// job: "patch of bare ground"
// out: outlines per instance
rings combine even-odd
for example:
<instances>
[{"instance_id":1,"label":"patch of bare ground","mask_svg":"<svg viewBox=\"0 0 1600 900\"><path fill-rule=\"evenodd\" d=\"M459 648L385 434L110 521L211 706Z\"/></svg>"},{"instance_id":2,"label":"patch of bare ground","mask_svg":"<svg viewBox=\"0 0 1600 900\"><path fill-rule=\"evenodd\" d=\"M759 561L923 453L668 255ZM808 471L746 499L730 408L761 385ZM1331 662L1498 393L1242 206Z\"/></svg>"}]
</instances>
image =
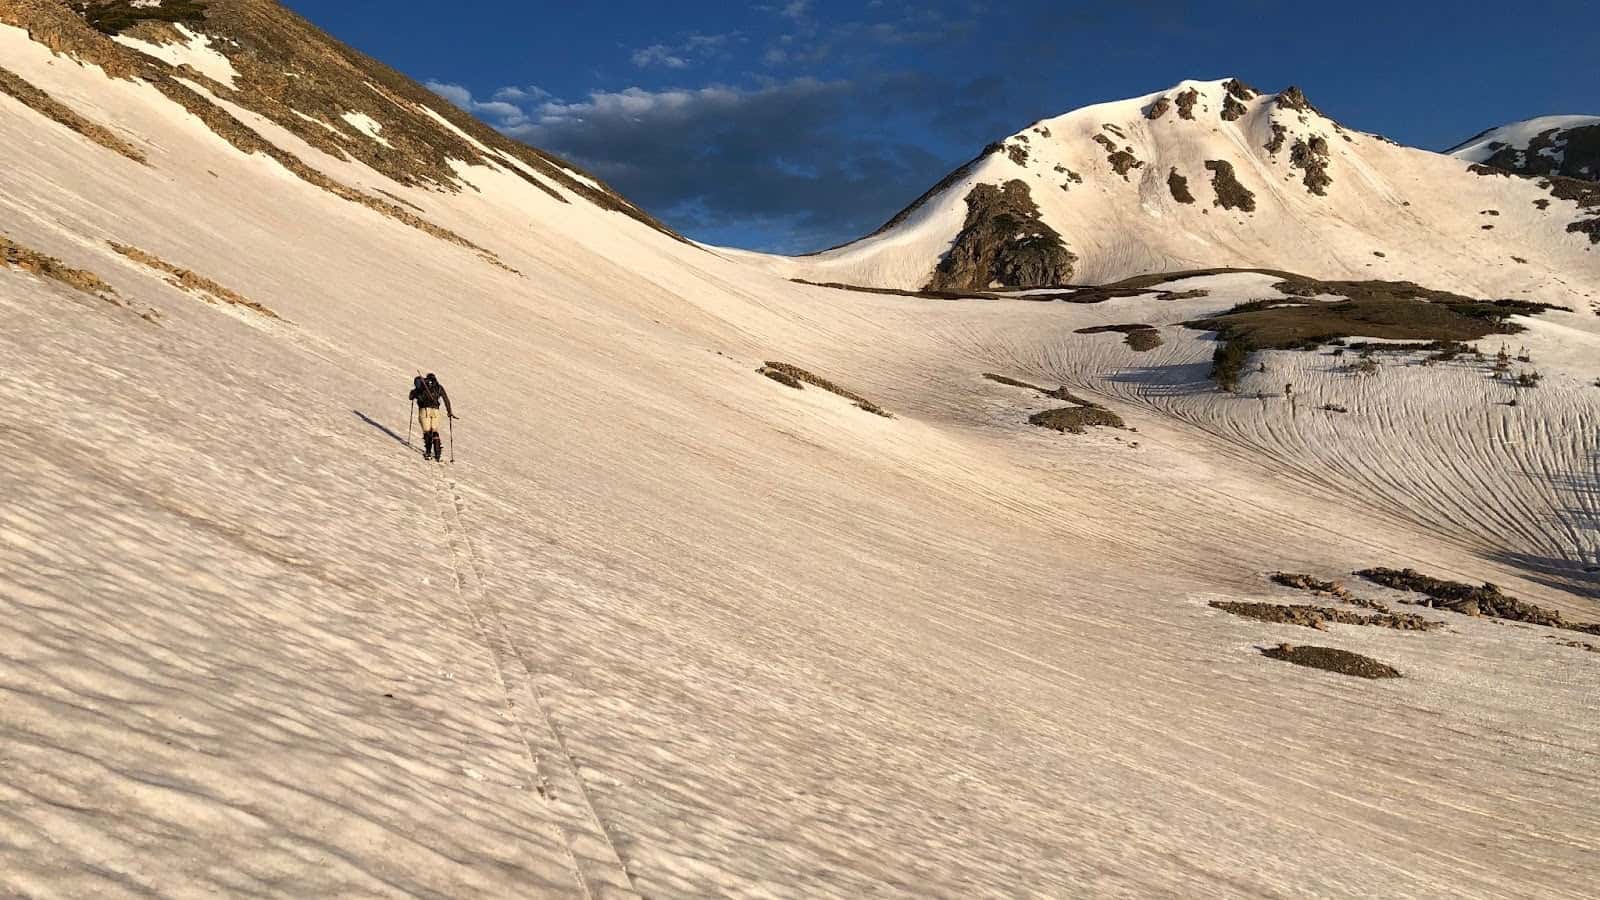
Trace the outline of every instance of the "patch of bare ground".
<instances>
[{"instance_id":1,"label":"patch of bare ground","mask_svg":"<svg viewBox=\"0 0 1600 900\"><path fill-rule=\"evenodd\" d=\"M1231 122L1242 118L1247 112L1247 108L1231 94L1225 97L1221 114L1222 120Z\"/></svg>"},{"instance_id":2,"label":"patch of bare ground","mask_svg":"<svg viewBox=\"0 0 1600 900\"><path fill-rule=\"evenodd\" d=\"M1271 575L1269 580L1278 585L1308 592L1321 596L1332 597L1347 604L1388 612L1388 607L1379 601L1362 598L1355 595L1341 582L1336 580L1324 581L1307 574L1278 572Z\"/></svg>"},{"instance_id":3,"label":"patch of bare ground","mask_svg":"<svg viewBox=\"0 0 1600 900\"><path fill-rule=\"evenodd\" d=\"M1029 156L1028 148L1021 143L1014 143L1007 146L1007 156L1016 164L1022 167L1026 167ZM1021 140L1025 140L1024 136Z\"/></svg>"},{"instance_id":4,"label":"patch of bare ground","mask_svg":"<svg viewBox=\"0 0 1600 900\"><path fill-rule=\"evenodd\" d=\"M1051 287L1069 282L1077 257L1066 248L1059 233L1043 221L1026 182L1014 179L1003 186L976 184L965 198L968 209L965 225L937 267L926 291L986 290L998 285L1018 289Z\"/></svg>"},{"instance_id":5,"label":"patch of bare ground","mask_svg":"<svg viewBox=\"0 0 1600 900\"><path fill-rule=\"evenodd\" d=\"M1199 90L1191 88L1179 94L1176 99L1179 117L1188 120L1195 120L1194 108L1199 98Z\"/></svg>"},{"instance_id":6,"label":"patch of bare ground","mask_svg":"<svg viewBox=\"0 0 1600 900\"><path fill-rule=\"evenodd\" d=\"M1188 186L1188 179L1179 173L1176 168L1172 166L1168 178L1168 188L1175 201L1186 204L1192 204L1196 202Z\"/></svg>"},{"instance_id":7,"label":"patch of bare ground","mask_svg":"<svg viewBox=\"0 0 1600 900\"><path fill-rule=\"evenodd\" d=\"M1162 346L1163 340L1158 330L1153 326L1146 324L1121 324L1096 326L1077 329L1075 333L1088 335L1106 333L1118 333L1124 335L1125 343L1137 352L1145 352Z\"/></svg>"},{"instance_id":8,"label":"patch of bare ground","mask_svg":"<svg viewBox=\"0 0 1600 900\"><path fill-rule=\"evenodd\" d=\"M1213 173L1212 182L1216 198L1213 204L1228 210L1239 209L1245 212L1253 212L1256 206L1254 193L1245 188L1236 178L1233 166L1229 162L1222 160L1207 160L1204 164L1205 168Z\"/></svg>"},{"instance_id":9,"label":"patch of bare ground","mask_svg":"<svg viewBox=\"0 0 1600 900\"><path fill-rule=\"evenodd\" d=\"M1248 340L1253 349L1308 350L1337 339L1357 336L1380 339L1430 342L1427 349L1449 349L1442 343L1435 348L1431 342L1459 342L1477 340L1493 334L1513 334L1525 329L1511 320L1512 315L1532 315L1560 307L1517 300L1482 301L1460 295L1424 288L1410 282L1355 282L1323 281L1298 277L1274 286L1285 294L1304 297L1330 295L1346 297L1342 302L1267 300L1244 303L1218 315L1185 323L1188 327L1217 332L1221 341Z\"/></svg>"},{"instance_id":10,"label":"patch of bare ground","mask_svg":"<svg viewBox=\"0 0 1600 900\"><path fill-rule=\"evenodd\" d=\"M104 127L89 121L17 75L4 67L0 67L0 93L5 93L36 112L106 148L140 164L148 164L142 151Z\"/></svg>"},{"instance_id":11,"label":"patch of bare ground","mask_svg":"<svg viewBox=\"0 0 1600 900\"><path fill-rule=\"evenodd\" d=\"M1029 424L1063 433L1086 434L1089 427L1103 427L1126 428L1125 423L1118 415L1102 407L1077 406L1054 409L1036 413L1029 418Z\"/></svg>"},{"instance_id":12,"label":"patch of bare ground","mask_svg":"<svg viewBox=\"0 0 1600 900\"><path fill-rule=\"evenodd\" d=\"M1327 140L1320 136L1313 136L1309 141L1297 140L1292 147L1290 157L1292 165L1304 171L1303 182L1310 193L1325 197L1327 188L1333 181L1327 173L1330 156Z\"/></svg>"},{"instance_id":13,"label":"patch of bare ground","mask_svg":"<svg viewBox=\"0 0 1600 900\"><path fill-rule=\"evenodd\" d=\"M1428 631L1443 627L1442 623L1434 622L1414 614L1394 614L1390 613L1362 614L1334 608L1305 605L1284 605L1268 603L1212 601L1209 605L1213 608L1238 616L1276 624L1286 624L1322 630L1330 623L1377 627L1406 631Z\"/></svg>"},{"instance_id":14,"label":"patch of bare ground","mask_svg":"<svg viewBox=\"0 0 1600 900\"><path fill-rule=\"evenodd\" d=\"M169 284L192 294L196 294L209 303L233 305L249 310L270 319L281 319L279 315L270 309L212 280L187 269L172 264L152 254L134 247L114 242L108 242L109 246L119 254L143 266L165 273Z\"/></svg>"},{"instance_id":15,"label":"patch of bare ground","mask_svg":"<svg viewBox=\"0 0 1600 900\"><path fill-rule=\"evenodd\" d=\"M1223 83L1224 88L1230 96L1242 101L1248 101L1260 95L1259 90L1237 78L1231 78Z\"/></svg>"},{"instance_id":16,"label":"patch of bare ground","mask_svg":"<svg viewBox=\"0 0 1600 900\"><path fill-rule=\"evenodd\" d=\"M20 270L61 283L78 291L116 305L122 304L115 290L100 277L89 271L71 268L60 260L16 243L0 235L0 264L7 268Z\"/></svg>"},{"instance_id":17,"label":"patch of bare ground","mask_svg":"<svg viewBox=\"0 0 1600 900\"><path fill-rule=\"evenodd\" d=\"M895 418L892 414L873 402L857 394L830 381L791 364L769 361L757 372L796 389L803 389L801 384L808 384L834 394L852 402L857 408L884 418Z\"/></svg>"},{"instance_id":18,"label":"patch of bare ground","mask_svg":"<svg viewBox=\"0 0 1600 900\"><path fill-rule=\"evenodd\" d=\"M1600 624L1567 622L1559 611L1546 609L1504 594L1492 582L1477 586L1429 577L1409 568L1399 570L1378 567L1356 572L1358 576L1391 589L1423 594L1429 601L1415 601L1420 605L1444 609L1470 616L1481 616L1519 622L1596 635L1600 635Z\"/></svg>"},{"instance_id":19,"label":"patch of bare ground","mask_svg":"<svg viewBox=\"0 0 1600 900\"><path fill-rule=\"evenodd\" d=\"M1402 677L1400 672L1393 667L1363 655L1335 648L1295 645L1283 643L1275 647L1263 649L1262 654L1268 658L1303 666L1366 679L1389 679Z\"/></svg>"},{"instance_id":20,"label":"patch of bare ground","mask_svg":"<svg viewBox=\"0 0 1600 900\"><path fill-rule=\"evenodd\" d=\"M1172 106L1172 101L1168 98L1164 96L1154 101L1144 112L1145 117L1151 121L1158 120L1171 110Z\"/></svg>"}]
</instances>

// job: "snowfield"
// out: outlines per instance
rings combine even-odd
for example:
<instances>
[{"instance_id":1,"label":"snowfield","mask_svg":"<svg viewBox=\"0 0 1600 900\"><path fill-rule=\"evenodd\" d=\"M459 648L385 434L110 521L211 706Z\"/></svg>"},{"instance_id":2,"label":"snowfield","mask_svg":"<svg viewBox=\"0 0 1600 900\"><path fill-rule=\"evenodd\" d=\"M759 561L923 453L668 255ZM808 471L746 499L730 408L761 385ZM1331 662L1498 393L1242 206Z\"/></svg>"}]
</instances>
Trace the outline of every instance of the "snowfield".
<instances>
[{"instance_id":1,"label":"snowfield","mask_svg":"<svg viewBox=\"0 0 1600 900\"><path fill-rule=\"evenodd\" d=\"M0 265L0 369L14 406L0 429L0 619L0 893L24 896L1461 897L1589 898L1600 879L1600 651L1600 636L1397 604L1406 596L1351 578L1352 591L1447 624L1427 633L1332 624L1326 632L1231 617L1209 601L1328 602L1267 583L1276 570L1337 577L1382 564L1502 589L1579 622L1600 622L1600 319L1589 310L1593 253L1553 241L1527 267L1452 269L1480 246L1423 256L1439 237L1351 212L1293 268L1321 276L1339 267L1565 304L1508 341L1528 349L1547 381L1506 406L1508 388L1466 361L1353 375L1329 353L1266 353L1238 396L1208 383L1213 340L1177 324L1273 294L1271 278L1245 273L1193 278L1103 303L929 299L802 286L768 271L787 263L693 246L499 166L461 167L472 188L453 194L398 183L230 105L241 122L343 186L390 195L503 263L315 187L264 155L244 155L147 83L110 79L0 25L3 66L146 152L143 166L0 94L0 229L7 239L105 279L120 305L23 269ZM1085 279L1182 264L1259 261L1269 248L1229 245L1221 211L1213 232L1135 221L1085 262ZM872 245L912 247L905 255L847 249L816 263L834 274L912 281L949 209L935 206ZM424 464L408 445L406 392L416 372L437 372L456 404L451 465ZM984 373L1086 393L1137 428L1062 435L1026 424L1053 401ZM1404 678L1376 682L1282 664L1258 652L1281 642L1342 647L1398 667ZM282 318L212 301L107 243L127 244L226 287ZM857 390L895 415L883 419L817 387L797 391L755 373L775 359ZM1469 204L1438 190L1447 161L1356 136L1364 152L1417 156L1416 205ZM1147 353L1080 327L1153 324L1165 342ZM1507 202L1502 228L1531 206L1510 179L1482 179ZM1283 207L1312 202L1286 185Z\"/></svg>"}]
</instances>

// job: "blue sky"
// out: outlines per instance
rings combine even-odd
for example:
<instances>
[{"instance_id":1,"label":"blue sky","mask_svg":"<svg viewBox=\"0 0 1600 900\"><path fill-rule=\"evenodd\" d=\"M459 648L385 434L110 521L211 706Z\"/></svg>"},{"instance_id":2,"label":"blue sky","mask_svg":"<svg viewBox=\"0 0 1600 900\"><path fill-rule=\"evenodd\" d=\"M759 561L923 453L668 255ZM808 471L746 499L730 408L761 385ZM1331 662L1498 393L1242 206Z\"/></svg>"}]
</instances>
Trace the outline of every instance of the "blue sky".
<instances>
[{"instance_id":1,"label":"blue sky","mask_svg":"<svg viewBox=\"0 0 1600 900\"><path fill-rule=\"evenodd\" d=\"M1011 3L784 0L746 5L700 2L529 3L524 0L460 0L448 4L377 0L286 0L288 5L344 41L416 78L505 131L577 161L676 228L699 240L788 253L824 248L870 231L992 140L1082 105L1158 91L1186 78L1238 77L1267 91L1298 83L1321 109L1347 124L1416 146L1441 150L1495 124L1546 114L1600 113L1600 68L1595 0L1531 0L1512 5L1484 0L1295 4L1249 0L1215 2L1026 0Z\"/></svg>"}]
</instances>

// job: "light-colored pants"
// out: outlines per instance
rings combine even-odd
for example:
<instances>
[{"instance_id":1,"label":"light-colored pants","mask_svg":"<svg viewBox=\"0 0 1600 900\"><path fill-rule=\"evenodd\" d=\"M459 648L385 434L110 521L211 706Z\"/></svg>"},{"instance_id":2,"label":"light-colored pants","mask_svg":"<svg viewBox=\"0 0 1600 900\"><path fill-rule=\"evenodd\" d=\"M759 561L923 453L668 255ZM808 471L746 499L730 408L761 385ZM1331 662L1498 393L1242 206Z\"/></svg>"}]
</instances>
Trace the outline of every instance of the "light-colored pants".
<instances>
[{"instance_id":1,"label":"light-colored pants","mask_svg":"<svg viewBox=\"0 0 1600 900\"><path fill-rule=\"evenodd\" d=\"M438 432L441 420L441 410L437 408L418 408L418 419L420 427L423 432Z\"/></svg>"}]
</instances>

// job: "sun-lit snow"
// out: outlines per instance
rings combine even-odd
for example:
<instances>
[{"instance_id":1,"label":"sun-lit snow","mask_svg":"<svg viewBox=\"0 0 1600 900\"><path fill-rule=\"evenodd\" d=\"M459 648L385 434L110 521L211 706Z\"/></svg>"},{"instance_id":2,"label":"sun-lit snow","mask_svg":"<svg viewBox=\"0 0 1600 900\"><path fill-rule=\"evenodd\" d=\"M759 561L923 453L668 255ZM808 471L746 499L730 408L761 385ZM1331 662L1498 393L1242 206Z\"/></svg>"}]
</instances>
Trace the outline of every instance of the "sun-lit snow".
<instances>
[{"instance_id":1,"label":"sun-lit snow","mask_svg":"<svg viewBox=\"0 0 1600 900\"><path fill-rule=\"evenodd\" d=\"M1408 280L1480 296L1537 298L1582 308L1600 300L1600 255L1585 236L1565 229L1578 215L1576 203L1554 198L1532 181L1472 175L1460 159L1399 146L1336 124L1316 113L1279 107L1270 93L1243 102L1246 113L1234 122L1220 118L1227 91L1223 82L1186 81L1164 92L1084 108L1037 123L1002 143L1028 153L1022 165L1004 151L993 153L890 230L818 255L745 259L776 274L819 282L908 289L923 288L966 220L966 197L976 184L1023 180L1048 223L1079 258L1072 282L1095 285L1149 272L1223 266L1287 268L1315 278ZM1293 143L1317 137L1327 141L1331 182L1324 197L1309 193L1291 159ZM1216 207L1207 160L1227 160L1257 201L1255 212ZM1145 114L1160 97L1171 101L1189 89L1197 93L1193 120L1183 119L1175 107L1153 122ZM1114 172L1096 135L1130 151L1143 164L1123 177ZM1167 181L1173 171L1186 178L1195 203L1175 199ZM1274 123L1284 128L1284 145L1275 153L1267 149ZM1479 218L1486 208L1501 214L1492 222ZM1550 201L1548 211L1535 207L1535 200Z\"/></svg>"},{"instance_id":2,"label":"sun-lit snow","mask_svg":"<svg viewBox=\"0 0 1600 900\"><path fill-rule=\"evenodd\" d=\"M1571 116L1550 116L1531 119L1491 129L1448 151L1450 155L1473 162L1485 162L1503 147L1526 150L1533 139L1549 130L1564 130L1583 126L1600 125L1600 117L1575 115Z\"/></svg>"},{"instance_id":3,"label":"sun-lit snow","mask_svg":"<svg viewBox=\"0 0 1600 900\"><path fill-rule=\"evenodd\" d=\"M1525 896L1583 899L1600 877L1600 656L1568 643L1599 638L1420 609L1449 628L1420 634L1333 624L1327 632L1252 623L1209 609L1210 599L1299 599L1264 583L1279 568L1333 577L1367 565L1415 566L1600 621L1600 603L1572 588L1600 558L1600 388L1587 386L1600 319L1585 310L1530 319L1524 342L1551 382L1506 405L1508 387L1468 365L1397 365L1357 377L1328 354L1267 353L1239 396L1217 394L1206 379L1215 342L1179 324L1261 296L1265 277L1234 273L1157 286L1211 292L1177 301L1152 293L1095 304L943 301L815 288L772 276L754 254L709 252L577 199L563 204L507 169L476 166L459 194L397 184L219 99L242 122L342 183L387 192L497 254L521 276L242 154L152 88L61 61L16 29L0 28L5 66L97 122L148 142L150 165L132 163L0 95L0 226L9 238L97 273L161 324L24 272L0 267L0 358L16 407L1 428L0 635L0 894L327 896ZM982 378L984 372L1068 387L1114 407L1136 429L1065 437L1024 423L1053 400ZM256 329L116 254L106 241L129 242L254 298L294 323ZM424 464L408 446L406 391L418 370L438 372L454 399L453 465ZM1406 678L1375 684L1267 661L1257 648L1282 641L1342 646L1400 667ZM1151 261L1188 262L1140 225L1100 241L1095 277ZM765 360L784 360L846 385L896 414L880 419L818 388L795 391L755 373ZM1147 354L1079 327L1135 322L1158 326L1165 343ZM1437 213L1433 156L1410 182L1375 184ZM874 245L924 242L942 202ZM1226 264L1233 229L1200 232ZM1307 251L1315 272L1355 246ZM1312 208L1286 183L1283 209ZM1409 232L1382 232L1393 258Z\"/></svg>"},{"instance_id":4,"label":"sun-lit snow","mask_svg":"<svg viewBox=\"0 0 1600 900\"><path fill-rule=\"evenodd\" d=\"M229 87L235 87L238 73L226 56L214 48L212 40L209 36L191 31L182 24L175 24L174 28L184 37L183 43L157 44L122 35L114 36L117 42L147 55L155 57L175 66L189 65L199 72Z\"/></svg>"},{"instance_id":5,"label":"sun-lit snow","mask_svg":"<svg viewBox=\"0 0 1600 900\"><path fill-rule=\"evenodd\" d=\"M368 115L358 112L348 111L342 114L343 119L358 131L387 147L394 146L381 134L382 126Z\"/></svg>"}]
</instances>

